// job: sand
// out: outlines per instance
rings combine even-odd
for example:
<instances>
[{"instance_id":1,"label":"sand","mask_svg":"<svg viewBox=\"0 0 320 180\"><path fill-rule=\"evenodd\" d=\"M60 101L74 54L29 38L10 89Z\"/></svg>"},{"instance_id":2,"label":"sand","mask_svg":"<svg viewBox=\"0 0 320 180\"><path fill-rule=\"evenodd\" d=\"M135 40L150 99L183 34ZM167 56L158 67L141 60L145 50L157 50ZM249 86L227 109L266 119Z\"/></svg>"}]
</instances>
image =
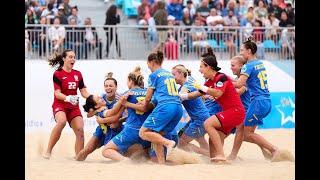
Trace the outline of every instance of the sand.
<instances>
[{"instance_id":1,"label":"sand","mask_svg":"<svg viewBox=\"0 0 320 180\"><path fill-rule=\"evenodd\" d=\"M216 179L223 180L227 179L238 180L250 180L265 179L263 180L275 179L280 180L295 179L295 162L286 161L276 162L272 162L265 160L258 146L250 143L244 142L240 150L239 155L243 160L234 161L229 165L217 165L209 164L209 159L200 155L192 154L184 154L177 149L176 155L189 160L190 163L197 162L197 164L169 165L158 165L151 162L143 160L139 162L134 161L118 162L113 162L104 158L101 154L101 148L89 155L85 161L81 162L73 160L74 152L74 144L75 138L74 134L67 133L63 133L60 139L54 148L51 159L49 160L42 158L40 153L45 151L50 132L32 132L26 134L25 138L26 142L25 147L25 175L28 180L58 179L67 180L91 180L108 179L117 180L123 179L127 180L144 179L166 180L185 179L205 179L211 180ZM273 129L271 130L258 130L256 131L281 149L289 150L294 156L295 150L295 129ZM231 150L234 136L232 135L226 139L224 149L227 156ZM91 133L86 133L85 143L91 138Z\"/></svg>"}]
</instances>

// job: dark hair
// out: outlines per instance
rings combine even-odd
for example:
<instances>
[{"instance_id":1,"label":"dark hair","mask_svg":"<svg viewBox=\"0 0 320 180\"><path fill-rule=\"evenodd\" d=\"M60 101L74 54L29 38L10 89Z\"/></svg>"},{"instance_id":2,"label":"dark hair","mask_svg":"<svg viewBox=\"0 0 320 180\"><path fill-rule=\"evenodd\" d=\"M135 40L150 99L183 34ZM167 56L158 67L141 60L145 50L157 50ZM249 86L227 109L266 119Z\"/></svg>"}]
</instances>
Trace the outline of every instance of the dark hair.
<instances>
[{"instance_id":1,"label":"dark hair","mask_svg":"<svg viewBox=\"0 0 320 180\"><path fill-rule=\"evenodd\" d=\"M104 83L108 80L110 80L114 81L114 82L117 87L117 80L112 77L114 75L112 74L114 73L110 72L106 74L105 78Z\"/></svg>"},{"instance_id":2,"label":"dark hair","mask_svg":"<svg viewBox=\"0 0 320 180\"><path fill-rule=\"evenodd\" d=\"M93 95L89 95L89 96L86 100L86 102L83 106L85 112L89 112L90 109L96 110L95 105L96 107L96 103L93 98Z\"/></svg>"},{"instance_id":3,"label":"dark hair","mask_svg":"<svg viewBox=\"0 0 320 180\"><path fill-rule=\"evenodd\" d=\"M134 70L133 72L129 73L128 78L129 80L133 81L134 85L136 85L142 88L144 87L144 80L143 82L144 78L143 75L141 73L141 69L138 65Z\"/></svg>"},{"instance_id":4,"label":"dark hair","mask_svg":"<svg viewBox=\"0 0 320 180\"><path fill-rule=\"evenodd\" d=\"M252 36L248 37L247 41L243 42L243 44L246 49L250 49L252 54L255 54L257 51L257 46L255 42L254 41Z\"/></svg>"},{"instance_id":5,"label":"dark hair","mask_svg":"<svg viewBox=\"0 0 320 180\"><path fill-rule=\"evenodd\" d=\"M158 64L161 65L163 61L164 57L163 52L158 50L156 53L151 53L148 57L148 61L153 61Z\"/></svg>"},{"instance_id":6,"label":"dark hair","mask_svg":"<svg viewBox=\"0 0 320 180\"><path fill-rule=\"evenodd\" d=\"M205 66L210 66L213 70L218 71L221 69L221 68L216 65L218 65L217 62L216 57L214 53L212 48L210 47L208 47L207 50L208 51L200 56L203 57L202 60L203 63L204 61Z\"/></svg>"},{"instance_id":7,"label":"dark hair","mask_svg":"<svg viewBox=\"0 0 320 180\"><path fill-rule=\"evenodd\" d=\"M113 4L113 5L110 6L106 12L106 16L108 17L115 16L117 12L117 6Z\"/></svg>"},{"instance_id":8,"label":"dark hair","mask_svg":"<svg viewBox=\"0 0 320 180\"><path fill-rule=\"evenodd\" d=\"M63 58L65 58L66 57L68 52L72 51L74 50L68 49L64 50L61 54L54 54L54 56L48 60L50 66L51 66L57 69L58 70L62 68L64 64ZM56 66L59 65L58 67Z\"/></svg>"}]
</instances>

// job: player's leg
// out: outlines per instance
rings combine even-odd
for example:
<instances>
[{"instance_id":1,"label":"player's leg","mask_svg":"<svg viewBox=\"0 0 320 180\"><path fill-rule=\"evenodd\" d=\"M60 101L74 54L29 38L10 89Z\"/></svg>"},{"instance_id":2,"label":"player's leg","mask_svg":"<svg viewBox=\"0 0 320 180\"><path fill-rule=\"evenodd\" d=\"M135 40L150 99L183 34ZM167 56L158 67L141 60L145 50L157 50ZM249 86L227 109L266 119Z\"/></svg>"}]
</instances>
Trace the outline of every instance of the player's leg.
<instances>
[{"instance_id":1,"label":"player's leg","mask_svg":"<svg viewBox=\"0 0 320 180\"><path fill-rule=\"evenodd\" d=\"M98 138L96 136L92 136L88 142L85 146L77 155L75 159L78 161L82 161L86 159L86 157L90 154L96 149L99 147L100 147L100 143Z\"/></svg>"},{"instance_id":2,"label":"player's leg","mask_svg":"<svg viewBox=\"0 0 320 180\"><path fill-rule=\"evenodd\" d=\"M60 139L61 133L66 124L67 120L65 112L61 111L57 111L54 116L55 118L56 124L52 130L51 133L50 138L48 144L46 153L43 156L44 158L49 159L51 157L51 153L53 148L59 139Z\"/></svg>"},{"instance_id":3,"label":"player's leg","mask_svg":"<svg viewBox=\"0 0 320 180\"><path fill-rule=\"evenodd\" d=\"M123 161L121 160L129 159L118 152L119 150L118 146L113 142L114 138L110 141L103 147L102 154L105 157L111 159L115 161Z\"/></svg>"},{"instance_id":4,"label":"player's leg","mask_svg":"<svg viewBox=\"0 0 320 180\"><path fill-rule=\"evenodd\" d=\"M199 144L200 148L207 150L209 150L209 145L207 141L206 141L204 136L202 136L200 137L195 139Z\"/></svg>"},{"instance_id":5,"label":"player's leg","mask_svg":"<svg viewBox=\"0 0 320 180\"><path fill-rule=\"evenodd\" d=\"M215 154L215 159L225 160L225 156L224 154L222 145L219 133L216 129L217 128L221 128L221 126L220 122L216 116L217 115L213 115L204 122L204 126L210 138L212 144L211 144L210 148L212 148L212 146L214 146L215 152L211 152L210 154Z\"/></svg>"},{"instance_id":6,"label":"player's leg","mask_svg":"<svg viewBox=\"0 0 320 180\"><path fill-rule=\"evenodd\" d=\"M210 156L209 151L209 150L201 148L195 145L190 143L193 139L194 138L189 137L185 134L183 133L179 139L179 142L178 147L186 151L190 151L195 152L199 154L201 154L209 157Z\"/></svg>"},{"instance_id":7,"label":"player's leg","mask_svg":"<svg viewBox=\"0 0 320 180\"><path fill-rule=\"evenodd\" d=\"M279 151L279 149L275 146L273 145L262 136L254 132L257 126L245 126L244 129L244 140L251 143L257 144L262 150L263 153L265 150L266 149L271 152L272 156L275 156ZM266 152L265 152L266 154L268 153Z\"/></svg>"},{"instance_id":8,"label":"player's leg","mask_svg":"<svg viewBox=\"0 0 320 180\"><path fill-rule=\"evenodd\" d=\"M237 157L237 155L239 151L241 146L244 139L244 127L243 122L241 125L237 127L233 145L232 150L229 156L228 157L229 160L235 160Z\"/></svg>"},{"instance_id":9,"label":"player's leg","mask_svg":"<svg viewBox=\"0 0 320 180\"><path fill-rule=\"evenodd\" d=\"M71 120L70 125L74 132L76 136L75 147L75 154L77 155L84 147L84 131L83 129L84 125L83 118L81 116L77 116Z\"/></svg>"}]
</instances>

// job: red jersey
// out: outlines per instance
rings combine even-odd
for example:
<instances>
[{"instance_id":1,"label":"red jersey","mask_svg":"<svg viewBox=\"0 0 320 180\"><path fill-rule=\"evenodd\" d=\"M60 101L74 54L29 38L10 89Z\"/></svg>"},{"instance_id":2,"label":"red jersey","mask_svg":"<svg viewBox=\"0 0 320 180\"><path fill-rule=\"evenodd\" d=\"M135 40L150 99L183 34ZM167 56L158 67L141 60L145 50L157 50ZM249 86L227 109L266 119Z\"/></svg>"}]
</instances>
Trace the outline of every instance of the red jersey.
<instances>
[{"instance_id":1,"label":"red jersey","mask_svg":"<svg viewBox=\"0 0 320 180\"><path fill-rule=\"evenodd\" d=\"M76 70L71 70L71 72L70 73L65 71L62 69L58 70L56 70L53 75L54 89L55 90L60 89L63 94L67 96L70 95L77 95L77 91L78 87L80 89L87 87L84 84L83 78L81 72ZM62 100L57 99L54 95L54 100L53 104L61 104L66 108L74 108L79 106L75 106L68 102L65 102Z\"/></svg>"},{"instance_id":2,"label":"red jersey","mask_svg":"<svg viewBox=\"0 0 320 180\"><path fill-rule=\"evenodd\" d=\"M236 90L230 78L231 77L229 77L223 73L217 72L213 80L209 79L210 80L206 81L204 85L208 87L221 90L223 93L220 97L215 100L221 105L223 111L224 111L228 109L236 107L240 107L244 108L239 95L236 91Z\"/></svg>"}]
</instances>

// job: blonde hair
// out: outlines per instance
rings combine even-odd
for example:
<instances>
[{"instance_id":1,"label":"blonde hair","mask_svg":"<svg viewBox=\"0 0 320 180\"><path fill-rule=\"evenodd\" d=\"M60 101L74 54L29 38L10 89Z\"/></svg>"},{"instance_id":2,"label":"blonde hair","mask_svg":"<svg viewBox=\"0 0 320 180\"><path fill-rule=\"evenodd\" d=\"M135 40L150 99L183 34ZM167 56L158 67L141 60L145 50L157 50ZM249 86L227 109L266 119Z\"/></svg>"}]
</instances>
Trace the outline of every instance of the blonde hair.
<instances>
[{"instance_id":1,"label":"blonde hair","mask_svg":"<svg viewBox=\"0 0 320 180\"><path fill-rule=\"evenodd\" d=\"M243 66L246 62L246 61L244 57L240 55L238 55L233 57L232 56L231 60L235 59L236 60L242 64Z\"/></svg>"},{"instance_id":2,"label":"blonde hair","mask_svg":"<svg viewBox=\"0 0 320 180\"><path fill-rule=\"evenodd\" d=\"M129 72L128 79L132 81L133 81L134 84L137 85L142 88L144 87L144 80L143 82L144 78L143 75L141 73L141 68L142 67L139 66L135 67L134 72L133 70L130 74Z\"/></svg>"},{"instance_id":3,"label":"blonde hair","mask_svg":"<svg viewBox=\"0 0 320 180\"><path fill-rule=\"evenodd\" d=\"M179 64L175 66L171 69L174 69L181 73L183 73L184 77L191 76L191 70L187 69L184 65L180 64Z\"/></svg>"}]
</instances>

